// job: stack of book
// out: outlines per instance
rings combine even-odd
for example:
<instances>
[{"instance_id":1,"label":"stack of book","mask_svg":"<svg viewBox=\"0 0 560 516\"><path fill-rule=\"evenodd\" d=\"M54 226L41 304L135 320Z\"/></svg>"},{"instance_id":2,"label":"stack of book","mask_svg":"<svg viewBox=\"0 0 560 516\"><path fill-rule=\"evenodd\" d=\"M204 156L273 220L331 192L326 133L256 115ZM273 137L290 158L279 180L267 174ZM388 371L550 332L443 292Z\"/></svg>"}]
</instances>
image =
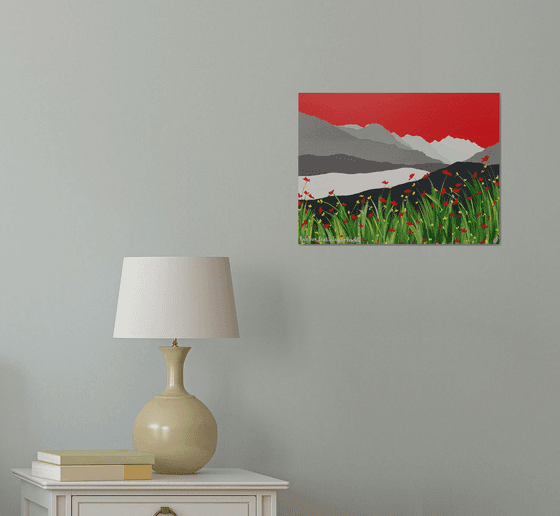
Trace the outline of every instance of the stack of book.
<instances>
[{"instance_id":1,"label":"stack of book","mask_svg":"<svg viewBox=\"0 0 560 516\"><path fill-rule=\"evenodd\" d=\"M58 481L86 481L109 480L148 480L152 478L152 466L155 460L154 454L130 450L64 450L62 451L38 451L37 461L32 461L32 475Z\"/></svg>"}]
</instances>

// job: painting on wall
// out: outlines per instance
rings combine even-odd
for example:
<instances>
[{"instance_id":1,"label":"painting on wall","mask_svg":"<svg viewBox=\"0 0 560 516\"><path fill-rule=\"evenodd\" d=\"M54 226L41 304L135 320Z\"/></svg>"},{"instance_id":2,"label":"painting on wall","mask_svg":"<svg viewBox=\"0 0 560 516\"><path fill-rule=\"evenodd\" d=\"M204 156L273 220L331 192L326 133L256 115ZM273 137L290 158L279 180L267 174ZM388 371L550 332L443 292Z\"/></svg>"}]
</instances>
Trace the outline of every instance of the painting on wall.
<instances>
[{"instance_id":1,"label":"painting on wall","mask_svg":"<svg viewBox=\"0 0 560 516\"><path fill-rule=\"evenodd\" d=\"M500 93L299 93L298 244L500 244Z\"/></svg>"}]
</instances>

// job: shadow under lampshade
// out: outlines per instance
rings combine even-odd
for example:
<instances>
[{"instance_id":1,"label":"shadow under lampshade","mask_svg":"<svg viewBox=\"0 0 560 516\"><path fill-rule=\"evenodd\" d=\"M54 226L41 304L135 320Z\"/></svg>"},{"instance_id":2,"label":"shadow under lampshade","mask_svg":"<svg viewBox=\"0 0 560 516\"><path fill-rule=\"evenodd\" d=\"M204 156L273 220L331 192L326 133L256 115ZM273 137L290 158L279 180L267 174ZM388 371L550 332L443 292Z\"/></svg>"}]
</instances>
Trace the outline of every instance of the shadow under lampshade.
<instances>
[{"instance_id":1,"label":"shadow under lampshade","mask_svg":"<svg viewBox=\"0 0 560 516\"><path fill-rule=\"evenodd\" d=\"M113 337L119 338L168 339L187 338L239 338L229 259L225 257L125 257L123 263ZM217 425L209 409L199 400L183 388L183 365L190 347L179 347L174 340L174 346L160 347L167 364L167 387L161 395L156 396L143 407L136 418L133 429L134 445L137 450L150 452L155 455L154 469L156 473L175 474L191 474L204 466L214 454L217 443Z\"/></svg>"}]
</instances>

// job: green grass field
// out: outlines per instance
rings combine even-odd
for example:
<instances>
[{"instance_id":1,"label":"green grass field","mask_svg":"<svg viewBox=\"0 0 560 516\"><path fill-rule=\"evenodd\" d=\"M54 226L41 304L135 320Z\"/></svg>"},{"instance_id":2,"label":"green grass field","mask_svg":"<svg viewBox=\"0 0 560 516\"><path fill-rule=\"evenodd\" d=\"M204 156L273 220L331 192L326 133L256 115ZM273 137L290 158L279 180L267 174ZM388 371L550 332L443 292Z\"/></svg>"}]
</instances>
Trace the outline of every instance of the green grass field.
<instances>
[{"instance_id":1,"label":"green grass field","mask_svg":"<svg viewBox=\"0 0 560 516\"><path fill-rule=\"evenodd\" d=\"M312 202L302 190L298 205L299 244L498 244L500 239L500 187L499 176L492 175L490 166L483 168L484 174L472 173L468 179L453 176L448 178L440 190L431 185L431 191L412 191L397 202L391 199L391 189L386 189L376 201L362 196L353 206L345 206L335 195Z\"/></svg>"}]
</instances>

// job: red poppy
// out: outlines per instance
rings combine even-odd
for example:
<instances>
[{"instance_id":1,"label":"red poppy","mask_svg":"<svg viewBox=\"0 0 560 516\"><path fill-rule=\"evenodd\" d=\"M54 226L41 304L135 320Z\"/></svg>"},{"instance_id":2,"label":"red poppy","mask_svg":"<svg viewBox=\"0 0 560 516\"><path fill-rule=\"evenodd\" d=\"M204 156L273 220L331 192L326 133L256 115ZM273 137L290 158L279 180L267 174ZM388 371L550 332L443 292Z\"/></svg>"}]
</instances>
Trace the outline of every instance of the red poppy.
<instances>
[{"instance_id":1,"label":"red poppy","mask_svg":"<svg viewBox=\"0 0 560 516\"><path fill-rule=\"evenodd\" d=\"M481 213L476 213L476 216L479 217L481 216Z\"/></svg>"},{"instance_id":2,"label":"red poppy","mask_svg":"<svg viewBox=\"0 0 560 516\"><path fill-rule=\"evenodd\" d=\"M374 214L372 211L368 216L368 218L371 218Z\"/></svg>"},{"instance_id":3,"label":"red poppy","mask_svg":"<svg viewBox=\"0 0 560 516\"><path fill-rule=\"evenodd\" d=\"M420 224L420 221L418 220L415 221L417 222L415 223Z\"/></svg>"},{"instance_id":4,"label":"red poppy","mask_svg":"<svg viewBox=\"0 0 560 516\"><path fill-rule=\"evenodd\" d=\"M396 206L399 204L397 202L393 200L392 202L391 200L391 204L394 206Z\"/></svg>"},{"instance_id":5,"label":"red poppy","mask_svg":"<svg viewBox=\"0 0 560 516\"><path fill-rule=\"evenodd\" d=\"M396 230L392 228L389 228L388 231L391 232L395 232Z\"/></svg>"},{"instance_id":6,"label":"red poppy","mask_svg":"<svg viewBox=\"0 0 560 516\"><path fill-rule=\"evenodd\" d=\"M425 238L424 237L422 241L425 242L428 240Z\"/></svg>"},{"instance_id":7,"label":"red poppy","mask_svg":"<svg viewBox=\"0 0 560 516\"><path fill-rule=\"evenodd\" d=\"M411 221L407 221L406 224L409 226L413 226L413 223Z\"/></svg>"},{"instance_id":8,"label":"red poppy","mask_svg":"<svg viewBox=\"0 0 560 516\"><path fill-rule=\"evenodd\" d=\"M325 229L328 229L330 226L330 224L326 224L322 227Z\"/></svg>"},{"instance_id":9,"label":"red poppy","mask_svg":"<svg viewBox=\"0 0 560 516\"><path fill-rule=\"evenodd\" d=\"M454 242L456 243L460 243L460 239L459 238L455 238Z\"/></svg>"},{"instance_id":10,"label":"red poppy","mask_svg":"<svg viewBox=\"0 0 560 516\"><path fill-rule=\"evenodd\" d=\"M362 199L361 202L362 204L365 203L365 199Z\"/></svg>"},{"instance_id":11,"label":"red poppy","mask_svg":"<svg viewBox=\"0 0 560 516\"><path fill-rule=\"evenodd\" d=\"M348 219L345 219L343 222L343 224L346 224L348 221Z\"/></svg>"},{"instance_id":12,"label":"red poppy","mask_svg":"<svg viewBox=\"0 0 560 516\"><path fill-rule=\"evenodd\" d=\"M301 225L301 227L305 226L308 222L308 220L305 220Z\"/></svg>"},{"instance_id":13,"label":"red poppy","mask_svg":"<svg viewBox=\"0 0 560 516\"><path fill-rule=\"evenodd\" d=\"M459 202L457 198L452 204L454 205L459 204L457 203Z\"/></svg>"},{"instance_id":14,"label":"red poppy","mask_svg":"<svg viewBox=\"0 0 560 516\"><path fill-rule=\"evenodd\" d=\"M323 211L322 207L319 207L318 212L320 215Z\"/></svg>"},{"instance_id":15,"label":"red poppy","mask_svg":"<svg viewBox=\"0 0 560 516\"><path fill-rule=\"evenodd\" d=\"M409 175L409 180L411 180L415 175L416 174L412 173Z\"/></svg>"},{"instance_id":16,"label":"red poppy","mask_svg":"<svg viewBox=\"0 0 560 516\"><path fill-rule=\"evenodd\" d=\"M304 191L304 194L308 195L310 193L308 191Z\"/></svg>"},{"instance_id":17,"label":"red poppy","mask_svg":"<svg viewBox=\"0 0 560 516\"><path fill-rule=\"evenodd\" d=\"M405 192L403 193L408 194L412 192L412 191L411 189L407 189L403 191Z\"/></svg>"},{"instance_id":18,"label":"red poppy","mask_svg":"<svg viewBox=\"0 0 560 516\"><path fill-rule=\"evenodd\" d=\"M483 182L484 180L484 178L480 177L479 180L479 182Z\"/></svg>"},{"instance_id":19,"label":"red poppy","mask_svg":"<svg viewBox=\"0 0 560 516\"><path fill-rule=\"evenodd\" d=\"M468 231L466 229L462 229L460 230L462 233L466 233Z\"/></svg>"},{"instance_id":20,"label":"red poppy","mask_svg":"<svg viewBox=\"0 0 560 516\"><path fill-rule=\"evenodd\" d=\"M342 203L342 205L346 207L347 206L346 203Z\"/></svg>"},{"instance_id":21,"label":"red poppy","mask_svg":"<svg viewBox=\"0 0 560 516\"><path fill-rule=\"evenodd\" d=\"M334 208L330 208L332 209L329 209L329 213L330 212L334 211Z\"/></svg>"},{"instance_id":22,"label":"red poppy","mask_svg":"<svg viewBox=\"0 0 560 516\"><path fill-rule=\"evenodd\" d=\"M430 205L431 208L433 208L433 202L431 202Z\"/></svg>"},{"instance_id":23,"label":"red poppy","mask_svg":"<svg viewBox=\"0 0 560 516\"><path fill-rule=\"evenodd\" d=\"M362 237L362 242L365 242L365 238Z\"/></svg>"},{"instance_id":24,"label":"red poppy","mask_svg":"<svg viewBox=\"0 0 560 516\"><path fill-rule=\"evenodd\" d=\"M401 218L404 216L404 213L399 213L398 217Z\"/></svg>"},{"instance_id":25,"label":"red poppy","mask_svg":"<svg viewBox=\"0 0 560 516\"><path fill-rule=\"evenodd\" d=\"M379 201L382 203L385 203L387 200L381 197L380 199L379 197Z\"/></svg>"},{"instance_id":26,"label":"red poppy","mask_svg":"<svg viewBox=\"0 0 560 516\"><path fill-rule=\"evenodd\" d=\"M409 234L412 234L412 232L410 228L408 231Z\"/></svg>"},{"instance_id":27,"label":"red poppy","mask_svg":"<svg viewBox=\"0 0 560 516\"><path fill-rule=\"evenodd\" d=\"M470 196L469 195L468 200L472 200L472 198L474 197Z\"/></svg>"},{"instance_id":28,"label":"red poppy","mask_svg":"<svg viewBox=\"0 0 560 516\"><path fill-rule=\"evenodd\" d=\"M462 187L463 186L462 183L457 183L455 186L458 188Z\"/></svg>"},{"instance_id":29,"label":"red poppy","mask_svg":"<svg viewBox=\"0 0 560 516\"><path fill-rule=\"evenodd\" d=\"M399 245L402 244L404 244L404 242L400 242Z\"/></svg>"},{"instance_id":30,"label":"red poppy","mask_svg":"<svg viewBox=\"0 0 560 516\"><path fill-rule=\"evenodd\" d=\"M361 228L363 228L364 227L362 223L360 223L359 226Z\"/></svg>"},{"instance_id":31,"label":"red poppy","mask_svg":"<svg viewBox=\"0 0 560 516\"><path fill-rule=\"evenodd\" d=\"M479 244L485 244L485 241L479 241Z\"/></svg>"},{"instance_id":32,"label":"red poppy","mask_svg":"<svg viewBox=\"0 0 560 516\"><path fill-rule=\"evenodd\" d=\"M329 196L334 194L334 190L335 189L331 190L328 194Z\"/></svg>"},{"instance_id":33,"label":"red poppy","mask_svg":"<svg viewBox=\"0 0 560 516\"><path fill-rule=\"evenodd\" d=\"M429 173L427 173L421 178L424 179L429 177Z\"/></svg>"},{"instance_id":34,"label":"red poppy","mask_svg":"<svg viewBox=\"0 0 560 516\"><path fill-rule=\"evenodd\" d=\"M307 182L311 181L310 180L310 179L306 177L305 176L303 180Z\"/></svg>"},{"instance_id":35,"label":"red poppy","mask_svg":"<svg viewBox=\"0 0 560 516\"><path fill-rule=\"evenodd\" d=\"M485 191L488 191L489 187L487 186L485 189Z\"/></svg>"},{"instance_id":36,"label":"red poppy","mask_svg":"<svg viewBox=\"0 0 560 516\"><path fill-rule=\"evenodd\" d=\"M452 191L456 193L459 193L460 192L460 188L453 188Z\"/></svg>"},{"instance_id":37,"label":"red poppy","mask_svg":"<svg viewBox=\"0 0 560 516\"><path fill-rule=\"evenodd\" d=\"M421 195L423 198L426 194L426 193L425 190Z\"/></svg>"},{"instance_id":38,"label":"red poppy","mask_svg":"<svg viewBox=\"0 0 560 516\"><path fill-rule=\"evenodd\" d=\"M473 179L477 177L477 173L476 171L473 175Z\"/></svg>"},{"instance_id":39,"label":"red poppy","mask_svg":"<svg viewBox=\"0 0 560 516\"><path fill-rule=\"evenodd\" d=\"M476 195L481 195L481 191L480 191L475 194Z\"/></svg>"},{"instance_id":40,"label":"red poppy","mask_svg":"<svg viewBox=\"0 0 560 516\"><path fill-rule=\"evenodd\" d=\"M351 214L351 218L354 220L358 219L356 218L358 217L354 214Z\"/></svg>"},{"instance_id":41,"label":"red poppy","mask_svg":"<svg viewBox=\"0 0 560 516\"><path fill-rule=\"evenodd\" d=\"M481 162L484 162L488 160L489 159L489 155L484 156L481 160Z\"/></svg>"},{"instance_id":42,"label":"red poppy","mask_svg":"<svg viewBox=\"0 0 560 516\"><path fill-rule=\"evenodd\" d=\"M387 185L388 183L388 181L382 181L383 184Z\"/></svg>"},{"instance_id":43,"label":"red poppy","mask_svg":"<svg viewBox=\"0 0 560 516\"><path fill-rule=\"evenodd\" d=\"M452 173L447 170L443 170L442 173L448 176L452 176Z\"/></svg>"},{"instance_id":44,"label":"red poppy","mask_svg":"<svg viewBox=\"0 0 560 516\"><path fill-rule=\"evenodd\" d=\"M455 217L456 216L455 213L451 213L450 216L451 217Z\"/></svg>"},{"instance_id":45,"label":"red poppy","mask_svg":"<svg viewBox=\"0 0 560 516\"><path fill-rule=\"evenodd\" d=\"M298 201L298 206L301 206L302 204L302 202L300 201Z\"/></svg>"},{"instance_id":46,"label":"red poppy","mask_svg":"<svg viewBox=\"0 0 560 516\"><path fill-rule=\"evenodd\" d=\"M441 194L444 195L445 195L446 191L445 187L443 187L441 191Z\"/></svg>"},{"instance_id":47,"label":"red poppy","mask_svg":"<svg viewBox=\"0 0 560 516\"><path fill-rule=\"evenodd\" d=\"M310 193L309 196L311 199L315 199L314 198Z\"/></svg>"},{"instance_id":48,"label":"red poppy","mask_svg":"<svg viewBox=\"0 0 560 516\"><path fill-rule=\"evenodd\" d=\"M488 225L484 224L481 224L481 227L485 229L488 228Z\"/></svg>"},{"instance_id":49,"label":"red poppy","mask_svg":"<svg viewBox=\"0 0 560 516\"><path fill-rule=\"evenodd\" d=\"M500 180L499 182L499 179L496 183L497 187L499 187Z\"/></svg>"},{"instance_id":50,"label":"red poppy","mask_svg":"<svg viewBox=\"0 0 560 516\"><path fill-rule=\"evenodd\" d=\"M299 193L298 194L298 198L301 198L303 195Z\"/></svg>"},{"instance_id":51,"label":"red poppy","mask_svg":"<svg viewBox=\"0 0 560 516\"><path fill-rule=\"evenodd\" d=\"M447 202L446 200L443 204L443 206L448 206L449 204L448 200Z\"/></svg>"}]
</instances>

